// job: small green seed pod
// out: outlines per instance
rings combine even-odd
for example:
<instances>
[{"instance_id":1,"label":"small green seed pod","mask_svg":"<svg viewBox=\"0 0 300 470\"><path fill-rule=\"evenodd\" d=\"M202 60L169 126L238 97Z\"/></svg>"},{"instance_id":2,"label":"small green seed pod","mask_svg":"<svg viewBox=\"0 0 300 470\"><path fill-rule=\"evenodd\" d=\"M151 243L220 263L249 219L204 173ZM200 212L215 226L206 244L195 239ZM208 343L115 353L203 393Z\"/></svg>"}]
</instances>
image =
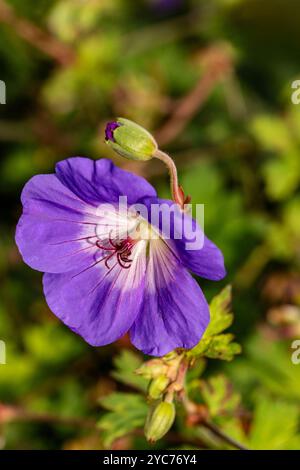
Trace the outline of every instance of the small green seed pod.
<instances>
[{"instance_id":1,"label":"small green seed pod","mask_svg":"<svg viewBox=\"0 0 300 470\"><path fill-rule=\"evenodd\" d=\"M173 403L165 402L161 402L154 408L153 412L150 408L149 412L149 416L147 418L145 426L145 436L149 442L155 442L160 439L168 432L172 425L174 421L176 412L175 407Z\"/></svg>"},{"instance_id":2,"label":"small green seed pod","mask_svg":"<svg viewBox=\"0 0 300 470\"><path fill-rule=\"evenodd\" d=\"M164 375L162 375L152 380L149 387L148 392L149 397L153 399L158 399L160 398L162 394L166 389L169 384L169 378Z\"/></svg>"},{"instance_id":3,"label":"small green seed pod","mask_svg":"<svg viewBox=\"0 0 300 470\"><path fill-rule=\"evenodd\" d=\"M107 124L105 132L105 137L106 143L112 147L117 153L126 158L133 160L145 161L151 159L158 148L156 141L148 131L139 125L125 118L117 118L117 120Z\"/></svg>"}]
</instances>

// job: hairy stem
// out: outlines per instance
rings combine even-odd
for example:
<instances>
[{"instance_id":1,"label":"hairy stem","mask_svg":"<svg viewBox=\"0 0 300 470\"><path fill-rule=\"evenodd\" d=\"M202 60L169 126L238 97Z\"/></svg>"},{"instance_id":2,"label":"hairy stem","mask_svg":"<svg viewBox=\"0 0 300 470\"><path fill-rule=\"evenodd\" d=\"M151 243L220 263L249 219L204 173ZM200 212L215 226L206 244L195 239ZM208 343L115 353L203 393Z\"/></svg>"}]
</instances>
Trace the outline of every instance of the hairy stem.
<instances>
[{"instance_id":1,"label":"hairy stem","mask_svg":"<svg viewBox=\"0 0 300 470\"><path fill-rule=\"evenodd\" d=\"M169 170L170 178L170 182L172 198L182 209L184 205L184 194L178 183L178 175L176 166L174 162L170 156L164 152L158 149L153 156L158 159L165 163Z\"/></svg>"}]
</instances>

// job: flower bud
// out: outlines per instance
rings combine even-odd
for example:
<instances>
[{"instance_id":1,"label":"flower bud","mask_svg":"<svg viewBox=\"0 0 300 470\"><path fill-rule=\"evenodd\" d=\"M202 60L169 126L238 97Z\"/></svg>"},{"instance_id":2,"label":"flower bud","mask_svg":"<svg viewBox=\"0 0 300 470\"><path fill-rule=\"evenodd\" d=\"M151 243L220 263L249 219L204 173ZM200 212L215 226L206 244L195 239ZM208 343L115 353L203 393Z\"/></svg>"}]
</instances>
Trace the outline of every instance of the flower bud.
<instances>
[{"instance_id":1,"label":"flower bud","mask_svg":"<svg viewBox=\"0 0 300 470\"><path fill-rule=\"evenodd\" d=\"M140 366L135 372L138 375L140 375L148 379L151 379L156 378L167 373L167 366L159 359L154 359L148 361Z\"/></svg>"},{"instance_id":2,"label":"flower bud","mask_svg":"<svg viewBox=\"0 0 300 470\"><path fill-rule=\"evenodd\" d=\"M106 143L112 147L120 155L129 159L144 161L151 159L154 153L158 148L155 140L149 132L139 125L125 118L117 118L117 120L107 124L105 131L105 137Z\"/></svg>"},{"instance_id":3,"label":"flower bud","mask_svg":"<svg viewBox=\"0 0 300 470\"><path fill-rule=\"evenodd\" d=\"M148 391L148 393L149 397L153 399L157 399L161 397L162 394L166 389L169 383L169 378L164 375L160 375L160 376L151 381Z\"/></svg>"},{"instance_id":4,"label":"flower bud","mask_svg":"<svg viewBox=\"0 0 300 470\"><path fill-rule=\"evenodd\" d=\"M172 425L174 421L176 412L175 411L175 407L173 403L166 402L162 401L156 406L153 411L150 408L149 414L146 421L145 428L145 436L149 442L155 442L160 439L168 432Z\"/></svg>"}]
</instances>

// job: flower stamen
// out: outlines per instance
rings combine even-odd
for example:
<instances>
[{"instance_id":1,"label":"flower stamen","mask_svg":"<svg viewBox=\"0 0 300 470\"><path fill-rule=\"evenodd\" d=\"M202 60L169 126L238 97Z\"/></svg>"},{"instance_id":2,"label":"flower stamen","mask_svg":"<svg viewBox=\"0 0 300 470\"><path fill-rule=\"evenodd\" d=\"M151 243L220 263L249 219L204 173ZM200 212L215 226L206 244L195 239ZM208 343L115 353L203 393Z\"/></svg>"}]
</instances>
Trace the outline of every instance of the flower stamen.
<instances>
[{"instance_id":1,"label":"flower stamen","mask_svg":"<svg viewBox=\"0 0 300 470\"><path fill-rule=\"evenodd\" d=\"M98 248L108 252L106 256L101 260L104 260L106 267L110 270L111 268L108 263L111 259L115 257L118 263L122 268L126 269L130 268L133 260L129 257L132 255L132 249L135 243L136 242L129 237L126 239L113 239L110 232L107 245L102 243L101 240L97 240L96 245Z\"/></svg>"}]
</instances>

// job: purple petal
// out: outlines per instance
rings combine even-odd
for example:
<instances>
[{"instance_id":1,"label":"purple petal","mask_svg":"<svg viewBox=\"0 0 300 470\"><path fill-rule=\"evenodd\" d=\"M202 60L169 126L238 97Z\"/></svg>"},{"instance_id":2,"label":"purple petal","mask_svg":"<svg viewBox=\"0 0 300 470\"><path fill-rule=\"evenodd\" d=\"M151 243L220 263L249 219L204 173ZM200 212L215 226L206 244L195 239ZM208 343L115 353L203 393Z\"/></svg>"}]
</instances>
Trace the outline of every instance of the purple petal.
<instances>
[{"instance_id":1,"label":"purple petal","mask_svg":"<svg viewBox=\"0 0 300 470\"><path fill-rule=\"evenodd\" d=\"M36 175L25 186L22 193L23 213L19 221L16 232L16 242L25 262L34 269L44 272L50 272L54 273L74 270L74 265L79 267L88 265L97 251L94 245L96 230L98 219L95 214L95 208L84 203L59 181L55 175Z\"/></svg>"},{"instance_id":2,"label":"purple petal","mask_svg":"<svg viewBox=\"0 0 300 470\"><path fill-rule=\"evenodd\" d=\"M113 342L122 336L129 330L140 310L144 292L145 260L145 253L135 257L133 264L129 270L124 270L118 265L109 271L102 262L88 266L85 270L62 274L45 274L43 280L45 297L49 306L53 313L75 332L80 335L90 344L94 346L100 346Z\"/></svg>"},{"instance_id":3,"label":"purple petal","mask_svg":"<svg viewBox=\"0 0 300 470\"><path fill-rule=\"evenodd\" d=\"M205 235L202 249L189 251L185 249L184 244L182 240L175 240L174 243L177 249L177 251L182 261L189 270L201 277L211 280L217 281L223 279L226 275L226 270L224 264L224 258L220 249L210 240Z\"/></svg>"},{"instance_id":4,"label":"purple petal","mask_svg":"<svg viewBox=\"0 0 300 470\"><path fill-rule=\"evenodd\" d=\"M155 196L156 192L152 186L143 178L116 167L109 159L101 159L96 161L86 158L78 157L74 157L60 162L56 165L56 174L60 181L82 200L97 207L102 202L107 202L111 203L118 202L119 196L126 195L130 205L135 203L139 199L148 196Z\"/></svg>"},{"instance_id":5,"label":"purple petal","mask_svg":"<svg viewBox=\"0 0 300 470\"><path fill-rule=\"evenodd\" d=\"M151 204L157 204L161 207L165 206L173 209L173 214L170 219L170 226L168 229L168 224L163 223L161 217L156 221L151 220L161 233L167 237L165 239L168 244L177 254L183 264L189 270L201 277L215 281L223 279L226 275L223 255L220 249L204 235L203 231L197 222L188 214L182 213L178 206L172 201L155 198L147 198L142 201L148 209L148 215L150 211ZM193 244L193 249L190 248Z\"/></svg>"},{"instance_id":6,"label":"purple petal","mask_svg":"<svg viewBox=\"0 0 300 470\"><path fill-rule=\"evenodd\" d=\"M113 131L122 125L116 122L108 122L106 126L105 133L105 139L113 142L115 141L113 133L115 132Z\"/></svg>"},{"instance_id":7,"label":"purple petal","mask_svg":"<svg viewBox=\"0 0 300 470\"><path fill-rule=\"evenodd\" d=\"M201 290L196 282L170 251L167 247L160 249L154 248L151 241L150 260L147 267L146 278L145 295L142 308L131 329L131 339L134 345L146 354L157 356L161 356L178 347L191 348L199 342L209 322L209 308Z\"/></svg>"}]
</instances>

